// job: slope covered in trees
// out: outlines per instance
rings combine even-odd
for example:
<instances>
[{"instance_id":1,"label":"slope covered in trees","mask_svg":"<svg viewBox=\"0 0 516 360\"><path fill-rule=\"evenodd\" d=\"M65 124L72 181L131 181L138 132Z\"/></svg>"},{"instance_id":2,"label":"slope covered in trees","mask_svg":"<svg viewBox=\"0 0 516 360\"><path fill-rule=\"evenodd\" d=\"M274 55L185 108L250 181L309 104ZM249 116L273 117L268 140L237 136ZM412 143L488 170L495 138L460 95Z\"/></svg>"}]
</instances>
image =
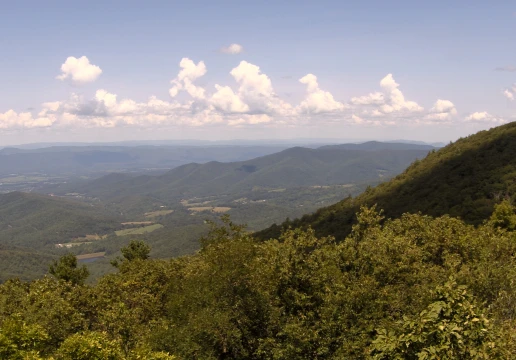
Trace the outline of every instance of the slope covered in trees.
<instances>
[{"instance_id":1,"label":"slope covered in trees","mask_svg":"<svg viewBox=\"0 0 516 360\"><path fill-rule=\"evenodd\" d=\"M148 259L149 248L140 242L134 242L122 250L123 257L114 263L119 272L104 277L94 286L83 285L87 272L67 256L52 264L50 276L28 283L12 280L0 286L0 358L61 359L407 359L512 359L516 354L516 344L512 330L516 324L516 290L512 284L516 281L516 234L500 227L514 222L514 209L505 202L497 210L489 223L477 228L447 216L436 218L406 214L399 219L382 222L382 215L373 208L362 208L351 234L338 244L332 237L318 238L313 231L289 230L278 239L258 243L239 226L227 221L223 226L216 226L202 241L203 247L197 254L167 261Z\"/></svg>"},{"instance_id":2,"label":"slope covered in trees","mask_svg":"<svg viewBox=\"0 0 516 360\"><path fill-rule=\"evenodd\" d=\"M119 222L116 217L103 211L102 207L95 206L75 201L31 193L12 192L0 195L0 244L7 245L31 247L40 247L52 245L74 237L83 236L87 234L104 233L118 226Z\"/></svg>"},{"instance_id":3,"label":"slope covered in trees","mask_svg":"<svg viewBox=\"0 0 516 360\"><path fill-rule=\"evenodd\" d=\"M177 167L160 176L143 175L135 177L110 175L73 188L68 184L63 186L63 192L57 187L52 190L58 193L74 191L114 202L122 201L126 198L137 196L158 199L162 201L186 197L231 194L238 194L258 187L275 188L286 188L369 182L391 177L400 172L416 159L424 157L430 148L417 145L418 149L378 150L369 146L359 150L332 148L313 149L298 147L292 148L273 154L244 161L223 163L214 161L203 164L192 163ZM117 177L121 181L113 181Z\"/></svg>"},{"instance_id":4,"label":"slope covered in trees","mask_svg":"<svg viewBox=\"0 0 516 360\"><path fill-rule=\"evenodd\" d=\"M45 272L48 262L59 254L59 250L54 248L57 243L70 242L72 238L80 237L90 234L105 234L121 226L118 217L104 211L103 207L70 200L30 193L13 192L0 195L0 283L12 277L18 277L24 280L30 280L38 277Z\"/></svg>"},{"instance_id":5,"label":"slope covered in trees","mask_svg":"<svg viewBox=\"0 0 516 360\"><path fill-rule=\"evenodd\" d=\"M277 237L284 226L305 227L312 226L318 235L333 235L341 240L348 234L355 219L355 212L363 205L376 205L385 210L386 217L397 217L406 212L420 212L434 216L448 215L458 217L471 224L479 224L490 216L496 203L503 198L516 199L516 123L510 123L463 138L439 150L430 152L425 158L412 164L402 173L391 180L367 191L355 198L349 198L282 226L273 226L257 234L259 238Z\"/></svg>"}]
</instances>

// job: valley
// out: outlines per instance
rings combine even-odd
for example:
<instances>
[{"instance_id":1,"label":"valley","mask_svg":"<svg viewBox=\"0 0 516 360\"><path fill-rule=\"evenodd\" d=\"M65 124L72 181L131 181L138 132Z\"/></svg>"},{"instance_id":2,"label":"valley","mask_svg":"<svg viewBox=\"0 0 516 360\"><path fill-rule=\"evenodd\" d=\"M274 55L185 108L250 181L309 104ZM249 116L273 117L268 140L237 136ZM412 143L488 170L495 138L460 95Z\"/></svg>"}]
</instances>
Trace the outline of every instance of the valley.
<instances>
[{"instance_id":1,"label":"valley","mask_svg":"<svg viewBox=\"0 0 516 360\"><path fill-rule=\"evenodd\" d=\"M284 220L298 218L319 208L333 204L344 198L357 196L369 186L373 186L399 173L414 160L425 157L432 146L373 142L363 144L357 149L327 147L315 148L296 147L250 159L233 162L208 161L204 163L189 163L169 170L117 172L106 175L93 171L77 177L67 177L58 172L51 181L51 176L32 178L28 193L16 190L27 182L28 175L12 176L4 189L15 190L0 196L0 215L3 209L8 216L0 217L0 245L22 247L27 257L33 252L41 252L52 258L70 251L80 256L102 252L106 255L86 262L92 274L89 281L93 281L104 273L115 271L109 263L111 259L119 255L119 249L133 239L143 239L152 246L151 257L169 258L190 254L199 249L198 239L209 230L206 221L216 221L225 213L235 222L247 225L249 231L257 231ZM247 148L230 148L211 156L216 158L222 154L236 158L255 154ZM17 276L26 277L27 267L21 265ZM38 155L50 153L45 148L39 153L33 149ZM19 154L13 148L7 154ZM118 161L122 155L110 156ZM198 149L191 153L207 153ZM0 274L0 282L8 279ZM17 272L13 269L9 273L10 277ZM86 150L73 149L80 154ZM261 148L252 151L265 151Z\"/></svg>"}]
</instances>

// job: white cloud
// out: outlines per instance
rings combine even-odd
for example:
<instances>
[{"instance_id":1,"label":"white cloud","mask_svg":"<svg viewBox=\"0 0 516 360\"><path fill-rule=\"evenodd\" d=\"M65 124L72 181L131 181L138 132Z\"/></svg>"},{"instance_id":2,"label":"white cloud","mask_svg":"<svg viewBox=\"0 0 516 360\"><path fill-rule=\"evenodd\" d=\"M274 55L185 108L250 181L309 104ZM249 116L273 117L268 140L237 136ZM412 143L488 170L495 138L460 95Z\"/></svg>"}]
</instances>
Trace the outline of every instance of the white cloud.
<instances>
[{"instance_id":1,"label":"white cloud","mask_svg":"<svg viewBox=\"0 0 516 360\"><path fill-rule=\"evenodd\" d=\"M421 113L424 109L415 102L413 101L406 100L403 94L399 89L399 85L393 78L392 74L389 74L380 81L381 92L374 92L365 96L353 97L351 100L352 105L372 106L371 114L376 117L383 116L390 114L409 113Z\"/></svg>"},{"instance_id":2,"label":"white cloud","mask_svg":"<svg viewBox=\"0 0 516 360\"><path fill-rule=\"evenodd\" d=\"M351 99L351 102L356 105L380 105L384 103L385 103L385 98L383 93L379 92L375 92L365 96L355 97Z\"/></svg>"},{"instance_id":3,"label":"white cloud","mask_svg":"<svg viewBox=\"0 0 516 360\"><path fill-rule=\"evenodd\" d=\"M239 44L233 43L229 45L229 46L221 48L220 51L227 54L238 54L242 52L243 50L243 46Z\"/></svg>"},{"instance_id":4,"label":"white cloud","mask_svg":"<svg viewBox=\"0 0 516 360\"><path fill-rule=\"evenodd\" d=\"M101 67L91 64L89 60L86 56L83 56L79 58L72 57L68 57L65 62L61 66L62 74L57 76L56 78L63 81L67 79L71 80L74 84L82 84L92 82L98 78L102 72Z\"/></svg>"},{"instance_id":5,"label":"white cloud","mask_svg":"<svg viewBox=\"0 0 516 360\"><path fill-rule=\"evenodd\" d=\"M217 84L215 86L217 91L213 94L211 98L211 102L217 109L225 112L234 113L244 113L250 110L248 105L243 102L237 94L228 86L221 86Z\"/></svg>"},{"instance_id":6,"label":"white cloud","mask_svg":"<svg viewBox=\"0 0 516 360\"><path fill-rule=\"evenodd\" d=\"M299 106L299 110L303 112L313 113L315 114L327 112L341 111L347 108L347 106L340 102L336 101L331 93L321 90L319 87L316 76L312 74L308 74L299 80L300 83L307 85L307 97L303 100Z\"/></svg>"},{"instance_id":7,"label":"white cloud","mask_svg":"<svg viewBox=\"0 0 516 360\"><path fill-rule=\"evenodd\" d=\"M427 120L442 122L451 120L457 115L457 111L454 104L451 101L438 99L434 105L430 110L429 113L426 117Z\"/></svg>"},{"instance_id":8,"label":"white cloud","mask_svg":"<svg viewBox=\"0 0 516 360\"><path fill-rule=\"evenodd\" d=\"M354 114L352 114L352 118L353 122L357 124L361 124L365 122L365 120L358 116Z\"/></svg>"},{"instance_id":9,"label":"white cloud","mask_svg":"<svg viewBox=\"0 0 516 360\"><path fill-rule=\"evenodd\" d=\"M380 81L378 90L362 96L352 97L349 103L337 101L332 93L321 89L316 76L308 73L298 81L305 86L306 93L298 105L294 106L277 95L271 80L257 65L242 61L229 72L235 82L229 85L217 84L209 91L194 83L208 72L203 61L196 62L184 57L179 64L180 69L169 91L172 98L168 101L152 96L146 101L137 101L119 96L105 89L99 89L89 97L72 94L68 100L46 102L34 113L11 110L0 114L0 129L9 130L51 127L56 128L105 128L128 127L153 128L220 126L237 127L261 127L330 126L338 123L353 126L393 126L407 123L417 126L432 124L448 124L459 121L455 105L449 100L439 99L426 111L414 101L407 100L391 73ZM63 74L59 77L80 83L92 78L92 68L98 68L98 76L101 70L84 57L74 60L85 65L84 58L87 66L73 66L73 61L67 61L63 66ZM464 118L463 122L492 124L506 122L500 118L484 112L475 112ZM516 96L516 86L504 91L505 96L512 99ZM183 91L192 97L187 99L177 95ZM91 70L84 72L78 71L89 66Z\"/></svg>"},{"instance_id":10,"label":"white cloud","mask_svg":"<svg viewBox=\"0 0 516 360\"><path fill-rule=\"evenodd\" d=\"M237 94L242 103L246 104L250 112L260 114L267 114L288 115L293 111L292 106L279 98L275 93L270 79L267 75L263 74L258 66L242 60L239 65L232 69L230 73L239 85Z\"/></svg>"},{"instance_id":11,"label":"white cloud","mask_svg":"<svg viewBox=\"0 0 516 360\"><path fill-rule=\"evenodd\" d=\"M205 75L207 71L206 67L203 61L199 61L197 65L191 60L187 58L183 58L180 62L181 69L177 77L171 81L173 86L169 89L169 93L171 97L176 97L180 90L185 90L188 94L194 98L199 99L205 99L205 89L194 85L193 81Z\"/></svg>"},{"instance_id":12,"label":"white cloud","mask_svg":"<svg viewBox=\"0 0 516 360\"><path fill-rule=\"evenodd\" d=\"M52 116L46 116L46 114L34 118L32 114L29 112L18 113L11 109L4 113L0 113L0 129L26 129L46 127L51 127L55 120Z\"/></svg>"},{"instance_id":13,"label":"white cloud","mask_svg":"<svg viewBox=\"0 0 516 360\"><path fill-rule=\"evenodd\" d=\"M516 84L513 84L510 88L506 88L503 92L503 95L509 100L514 100L516 96Z\"/></svg>"},{"instance_id":14,"label":"white cloud","mask_svg":"<svg viewBox=\"0 0 516 360\"><path fill-rule=\"evenodd\" d=\"M438 99L430 111L434 113L449 113L456 114L457 112L455 108L455 106L451 101Z\"/></svg>"},{"instance_id":15,"label":"white cloud","mask_svg":"<svg viewBox=\"0 0 516 360\"><path fill-rule=\"evenodd\" d=\"M480 122L497 123L501 124L506 122L507 121L503 119L490 114L484 111L485 112L475 112L467 116L464 120L468 122Z\"/></svg>"},{"instance_id":16,"label":"white cloud","mask_svg":"<svg viewBox=\"0 0 516 360\"><path fill-rule=\"evenodd\" d=\"M513 99L514 101L514 93L509 89L505 89L503 92L503 94L507 99L512 101Z\"/></svg>"}]
</instances>

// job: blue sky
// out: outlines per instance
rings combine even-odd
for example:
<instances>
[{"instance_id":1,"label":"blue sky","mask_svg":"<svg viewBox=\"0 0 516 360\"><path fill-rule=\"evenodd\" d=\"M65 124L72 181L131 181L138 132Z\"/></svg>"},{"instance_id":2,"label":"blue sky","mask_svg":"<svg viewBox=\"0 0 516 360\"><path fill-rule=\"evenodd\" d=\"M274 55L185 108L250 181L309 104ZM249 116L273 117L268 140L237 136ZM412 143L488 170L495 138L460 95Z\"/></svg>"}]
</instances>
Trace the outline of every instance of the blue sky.
<instances>
[{"instance_id":1,"label":"blue sky","mask_svg":"<svg viewBox=\"0 0 516 360\"><path fill-rule=\"evenodd\" d=\"M88 141L195 138L201 139L322 137L326 138L448 140L515 120L516 99L516 3L508 1L352 1L145 1L26 1L0 2L0 50L0 144L48 141ZM234 43L232 54L227 48Z\"/></svg>"}]
</instances>

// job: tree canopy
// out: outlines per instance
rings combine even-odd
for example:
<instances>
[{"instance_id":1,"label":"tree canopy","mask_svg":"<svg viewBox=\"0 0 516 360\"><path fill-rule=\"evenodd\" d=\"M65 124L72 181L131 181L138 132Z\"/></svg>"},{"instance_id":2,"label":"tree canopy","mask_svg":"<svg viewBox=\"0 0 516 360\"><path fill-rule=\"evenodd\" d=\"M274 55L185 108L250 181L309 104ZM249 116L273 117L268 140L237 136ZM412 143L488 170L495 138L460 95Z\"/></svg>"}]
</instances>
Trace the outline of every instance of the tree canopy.
<instances>
[{"instance_id":1,"label":"tree canopy","mask_svg":"<svg viewBox=\"0 0 516 360\"><path fill-rule=\"evenodd\" d=\"M477 227L448 216L434 218L419 214L404 214L398 219L385 219L376 207L363 207L349 236L339 243L332 237L318 237L314 230L288 229L278 238L259 243L242 227L225 218L221 224L213 224L211 233L202 239L202 249L196 254L168 260L148 259L148 246L142 242L133 242L124 251L124 259L117 273L104 276L94 285L86 285L72 276L45 277L28 283L12 280L0 285L0 354L13 358L70 359L423 359L484 359L491 358L510 359L516 355L516 344L512 330L516 324L516 291L513 285L516 280L516 233L503 224L514 215L514 208L504 202L495 211L491 220ZM54 274L69 274L55 269L77 270L66 257L53 264Z\"/></svg>"}]
</instances>

